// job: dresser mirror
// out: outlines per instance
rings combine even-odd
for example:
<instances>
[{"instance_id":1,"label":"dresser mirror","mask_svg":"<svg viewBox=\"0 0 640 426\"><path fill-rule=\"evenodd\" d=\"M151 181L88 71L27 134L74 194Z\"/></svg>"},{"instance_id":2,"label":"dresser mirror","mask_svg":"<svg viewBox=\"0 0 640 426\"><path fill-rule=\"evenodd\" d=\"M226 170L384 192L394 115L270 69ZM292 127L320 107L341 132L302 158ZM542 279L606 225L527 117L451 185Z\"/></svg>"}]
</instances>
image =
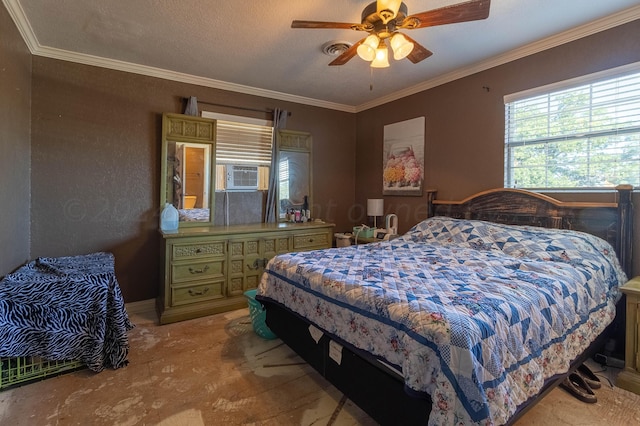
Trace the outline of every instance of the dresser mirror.
<instances>
[{"instance_id":1,"label":"dresser mirror","mask_svg":"<svg viewBox=\"0 0 640 426\"><path fill-rule=\"evenodd\" d=\"M279 130L277 134L278 158L278 188L279 214L280 220L284 220L288 209L301 209L306 195L310 210L312 205L312 139L310 133L287 130Z\"/></svg>"},{"instance_id":2,"label":"dresser mirror","mask_svg":"<svg viewBox=\"0 0 640 426\"><path fill-rule=\"evenodd\" d=\"M163 115L162 144L162 172L160 202L162 210L167 202L171 204L179 211L179 226L209 225L213 223L215 179L215 121L192 116L168 113Z\"/></svg>"}]
</instances>

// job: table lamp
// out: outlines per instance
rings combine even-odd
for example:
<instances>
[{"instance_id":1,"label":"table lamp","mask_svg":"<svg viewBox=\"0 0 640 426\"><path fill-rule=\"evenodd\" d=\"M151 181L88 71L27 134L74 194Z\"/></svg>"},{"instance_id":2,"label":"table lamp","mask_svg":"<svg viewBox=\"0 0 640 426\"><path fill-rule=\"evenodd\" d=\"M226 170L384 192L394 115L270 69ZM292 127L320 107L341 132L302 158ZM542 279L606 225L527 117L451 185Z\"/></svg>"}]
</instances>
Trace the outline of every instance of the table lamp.
<instances>
[{"instance_id":1,"label":"table lamp","mask_svg":"<svg viewBox=\"0 0 640 426\"><path fill-rule=\"evenodd\" d=\"M377 216L384 216L384 199L367 199L367 216L374 216L374 228L377 228Z\"/></svg>"}]
</instances>

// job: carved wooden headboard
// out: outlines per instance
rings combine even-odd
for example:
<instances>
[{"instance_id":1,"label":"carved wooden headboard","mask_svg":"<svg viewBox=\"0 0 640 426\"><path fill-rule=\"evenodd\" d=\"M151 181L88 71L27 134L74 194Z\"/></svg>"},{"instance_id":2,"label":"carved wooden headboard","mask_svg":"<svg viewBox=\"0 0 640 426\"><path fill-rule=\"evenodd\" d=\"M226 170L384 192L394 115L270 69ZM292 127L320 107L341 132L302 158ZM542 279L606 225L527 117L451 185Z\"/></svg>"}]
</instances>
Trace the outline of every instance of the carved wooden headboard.
<instances>
[{"instance_id":1,"label":"carved wooden headboard","mask_svg":"<svg viewBox=\"0 0 640 426\"><path fill-rule=\"evenodd\" d=\"M446 216L455 218L474 219L508 224L537 226L562 229L571 229L589 233L605 239L613 246L625 272L631 277L632 231L632 213L631 194L633 189L631 185L621 185L617 187L617 202L611 203L583 202L563 202L548 196L524 190L503 188L484 191L459 201L430 200L429 213L435 216Z\"/></svg>"}]
</instances>

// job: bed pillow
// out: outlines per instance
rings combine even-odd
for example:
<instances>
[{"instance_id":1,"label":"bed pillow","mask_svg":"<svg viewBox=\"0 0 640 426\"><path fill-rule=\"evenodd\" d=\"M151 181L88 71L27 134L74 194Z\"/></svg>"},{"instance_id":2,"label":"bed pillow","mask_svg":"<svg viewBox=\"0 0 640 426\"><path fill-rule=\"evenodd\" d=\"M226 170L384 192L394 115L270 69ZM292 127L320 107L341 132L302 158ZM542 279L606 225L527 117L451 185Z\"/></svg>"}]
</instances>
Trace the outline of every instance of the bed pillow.
<instances>
[{"instance_id":1,"label":"bed pillow","mask_svg":"<svg viewBox=\"0 0 640 426\"><path fill-rule=\"evenodd\" d=\"M515 258L523 258L544 261L550 261L584 265L588 262L593 267L601 265L603 260L616 275L624 274L611 245L603 239L580 231L500 224L477 220L456 219L445 217L433 217L420 222L408 231L402 238L409 241L468 248L473 250L498 251Z\"/></svg>"}]
</instances>

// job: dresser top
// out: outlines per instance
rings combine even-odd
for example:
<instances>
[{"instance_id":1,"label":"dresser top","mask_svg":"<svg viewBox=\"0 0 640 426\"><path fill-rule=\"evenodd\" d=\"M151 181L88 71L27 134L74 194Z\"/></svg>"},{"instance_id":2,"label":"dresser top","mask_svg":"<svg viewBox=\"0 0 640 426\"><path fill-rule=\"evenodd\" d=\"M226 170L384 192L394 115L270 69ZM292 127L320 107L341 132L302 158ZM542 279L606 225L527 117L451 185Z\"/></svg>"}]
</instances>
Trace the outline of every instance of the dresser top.
<instances>
[{"instance_id":1,"label":"dresser top","mask_svg":"<svg viewBox=\"0 0 640 426\"><path fill-rule=\"evenodd\" d=\"M166 239L190 236L215 235L238 234L244 234L260 232L295 230L301 231L319 229L324 229L335 226L334 224L321 221L314 221L303 223L289 223L285 222L277 223L262 223L222 226L183 227L175 231L164 231L160 230L161 235Z\"/></svg>"}]
</instances>

